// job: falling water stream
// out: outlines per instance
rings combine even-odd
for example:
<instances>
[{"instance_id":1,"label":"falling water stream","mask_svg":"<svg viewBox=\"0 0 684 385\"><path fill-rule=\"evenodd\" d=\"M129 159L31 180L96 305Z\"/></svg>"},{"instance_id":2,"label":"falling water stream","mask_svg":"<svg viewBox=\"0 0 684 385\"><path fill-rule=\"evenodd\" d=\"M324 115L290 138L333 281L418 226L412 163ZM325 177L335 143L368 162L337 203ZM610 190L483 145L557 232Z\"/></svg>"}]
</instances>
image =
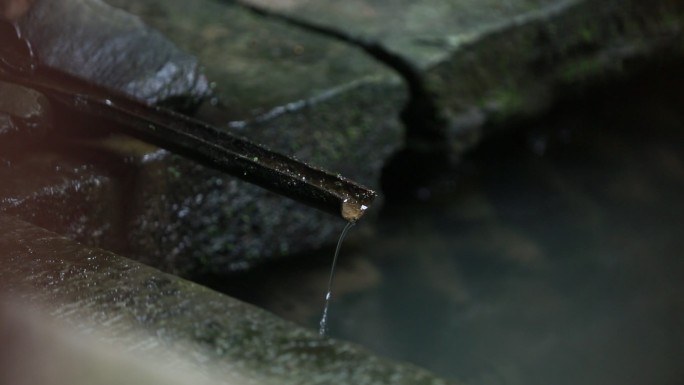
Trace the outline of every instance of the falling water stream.
<instances>
[{"instance_id":1,"label":"falling water stream","mask_svg":"<svg viewBox=\"0 0 684 385\"><path fill-rule=\"evenodd\" d=\"M354 221L349 221L344 228L341 234L336 247L331 267L325 299L325 303L322 315L320 322L320 327L319 332L322 337L327 334L327 320L329 307L332 296L332 289L334 278L335 269L341 247L342 244L349 230L353 227L356 222Z\"/></svg>"}]
</instances>

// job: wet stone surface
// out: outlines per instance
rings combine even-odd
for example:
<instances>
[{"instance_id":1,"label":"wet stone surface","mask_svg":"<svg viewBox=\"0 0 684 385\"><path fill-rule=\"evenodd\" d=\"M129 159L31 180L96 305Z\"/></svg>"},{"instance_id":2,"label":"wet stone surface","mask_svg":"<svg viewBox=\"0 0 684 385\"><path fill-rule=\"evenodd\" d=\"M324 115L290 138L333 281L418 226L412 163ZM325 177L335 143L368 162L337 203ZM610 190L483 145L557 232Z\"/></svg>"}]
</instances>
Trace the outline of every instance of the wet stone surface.
<instances>
[{"instance_id":1,"label":"wet stone surface","mask_svg":"<svg viewBox=\"0 0 684 385\"><path fill-rule=\"evenodd\" d=\"M345 3L298 0L283 2L267 0L244 0L250 4L265 8L276 14L318 26L324 26L349 37L359 46L372 42L400 57L385 61L388 66L396 68L399 60L415 65L415 72L409 82L422 84L423 95L413 95L419 99L427 99L432 109L421 108L425 100L416 100L415 115L408 123L413 142L409 140L408 146L425 147L439 148L441 143L448 142L452 153L458 155L471 148L489 133L487 128L541 113L570 92L576 92L587 84L628 74L635 62L655 52L672 49L681 52L681 32L684 16L681 2L674 0L645 1L641 0L596 2L587 0L446 1L442 0L404 1L360 0ZM425 127L432 118L434 127Z\"/></svg>"},{"instance_id":2,"label":"wet stone surface","mask_svg":"<svg viewBox=\"0 0 684 385\"><path fill-rule=\"evenodd\" d=\"M518 19L542 12L546 9L556 8L573 2L565 0L517 0L511 1L489 0L431 0L413 1L357 0L341 2L324 2L304 0L281 1L277 0L246 0L244 2L262 7L303 20L332 27L350 34L378 42L390 50L398 53L421 67L426 67L447 57L462 44L470 42L489 31Z\"/></svg>"},{"instance_id":3,"label":"wet stone surface","mask_svg":"<svg viewBox=\"0 0 684 385\"><path fill-rule=\"evenodd\" d=\"M0 138L2 138L2 143L0 146L7 147L19 145L23 141L30 141L37 136L48 130L52 126L51 115L51 108L48 100L40 93L30 89L10 83L4 82L0 82L0 123Z\"/></svg>"},{"instance_id":4,"label":"wet stone surface","mask_svg":"<svg viewBox=\"0 0 684 385\"><path fill-rule=\"evenodd\" d=\"M149 103L182 98L191 105L209 94L208 82L200 72L197 59L181 51L159 33L146 26L136 17L112 8L100 0L63 0L57 1L37 0L26 15L17 21L20 31L31 43L35 55L40 62L123 92Z\"/></svg>"},{"instance_id":5,"label":"wet stone surface","mask_svg":"<svg viewBox=\"0 0 684 385\"><path fill-rule=\"evenodd\" d=\"M681 55L683 45L681 31L684 20L684 9L681 2L669 0L650 2L634 0L605 2L573 1L564 6L542 10L521 21L515 20L482 36L478 39L457 49L448 57L425 71L425 81L451 123L445 130L457 152L467 149L484 137L494 128L538 115L567 98L581 96L590 85L603 83L632 75L647 63ZM447 85L457 85L458 92L453 92ZM472 115L479 119L462 119Z\"/></svg>"},{"instance_id":6,"label":"wet stone surface","mask_svg":"<svg viewBox=\"0 0 684 385\"><path fill-rule=\"evenodd\" d=\"M111 4L134 12L188 52L197 55L210 80L216 82L217 103L206 103L200 110L201 117L269 147L378 189L382 170L393 153L402 148L403 129L397 120L407 95L393 70L383 67L357 48L249 11L235 3L207 1L191 8L175 2L110 0ZM510 118L535 114L547 107L560 87L568 82L578 86L628 69L627 61L660 49L652 43L655 35L668 48L681 21L681 6L676 2L664 0L647 7L635 0L626 9L611 1L598 5L580 0L572 2L514 2L488 15L483 9L499 9L488 2L479 8L467 2L449 8L442 2L419 2L410 7L380 6L379 2L365 2L357 21L346 24L334 21L333 14L341 20L352 15L335 5L326 12L312 2L279 3L278 11L305 19L313 9L322 11L318 22L349 31L381 15L399 13L414 28L403 32L390 23L367 23L378 28L388 28L387 33L362 32L383 42L385 36L438 33L440 21L456 15L459 7L467 8L470 22L441 31L447 36L475 36L467 43L442 46L439 63L421 68L421 76L442 116L437 119L455 154L482 140L484 128L508 122ZM114 183L126 186L125 195L117 198L122 213L102 222L124 223L126 243L114 249L170 271L186 274L220 273L248 268L270 257L297 254L334 242L343 222L188 161L151 148L140 152L132 140L115 151L117 162L94 166L96 175L108 175L125 163L126 173L115 173ZM426 25L431 8L442 10L433 25ZM141 22L121 13L120 19L139 27ZM26 205L25 219L35 216L34 208ZM89 3L65 2L65 6L82 7ZM49 228L67 234L70 226ZM412 54L386 44L408 58ZM82 202L97 202L96 194ZM33 17L44 15L38 6ZM103 9L99 2L91 9ZM46 189L28 195L41 195ZM81 162L92 161L84 155Z\"/></svg>"},{"instance_id":7,"label":"wet stone surface","mask_svg":"<svg viewBox=\"0 0 684 385\"><path fill-rule=\"evenodd\" d=\"M393 73L353 48L341 43L260 17L234 4L209 1L190 9L178 2L134 2L110 0L111 4L135 13L189 52L199 57L209 79L216 84L217 106L205 105L199 111L200 117L256 142L310 164L344 176L376 190L380 188L381 172L386 160L402 146L402 130L397 118L405 98L404 88ZM344 224L338 219L173 155L151 153L140 157L134 183L135 194L128 207L129 247L121 251L155 266L186 275L221 273L249 268L273 257L302 253L334 242Z\"/></svg>"},{"instance_id":8,"label":"wet stone surface","mask_svg":"<svg viewBox=\"0 0 684 385\"><path fill-rule=\"evenodd\" d=\"M198 56L211 81L217 82L218 107L206 102L199 115L217 125L230 125L233 131L276 150L357 181L374 189L379 189L381 170L387 158L401 146L402 130L396 118L405 98L404 89L393 74L356 50L337 42L258 17L237 6L207 1L205 6L188 9L185 4L170 2L124 2L111 1L112 5L125 6L168 35L170 40ZM115 242L107 243L107 247L168 271L186 275L216 273L246 269L272 257L296 254L333 243L344 223L340 220L220 173L197 165L191 161L151 147L144 148L135 140L120 140L112 149L108 139L96 138L83 141L76 139L67 152L70 162L96 163L89 168L94 175L107 177L102 181L104 190L113 189L115 197L100 201L99 189L82 189L74 194L85 220L100 222L117 229ZM85 234L75 234L72 211L55 197L74 193L62 184L85 186L79 177L66 172L69 166L54 170L53 177L41 180L38 173L23 172L18 166L8 171L8 177L27 180L20 183L39 186L35 192L13 192L6 200L51 202L50 210L29 204L2 207L29 220L42 215L38 210L65 214L37 223L81 241L101 245L99 236L90 241ZM66 1L62 6L75 7L81 12L97 12L107 5ZM115 20L134 25L133 36L141 25L139 20L117 12ZM25 23L30 24L45 12L39 6ZM60 49L46 41L42 45L56 55ZM100 215L99 206L113 208L105 218ZM15 154L13 164L22 164L22 154ZM21 193L35 198L25 200ZM98 219L88 217L91 211Z\"/></svg>"},{"instance_id":9,"label":"wet stone surface","mask_svg":"<svg viewBox=\"0 0 684 385\"><path fill-rule=\"evenodd\" d=\"M321 95L331 90L377 76L392 78L393 73L352 47L315 34L258 16L231 1L209 0L195 1L191 8L182 0L161 1L157 0L134 1L126 0L106 0L109 4L140 16L147 24L158 30L183 49L199 58L204 72L215 86L214 91L220 103L226 107L221 116L224 124L231 120L246 120L267 113L276 107L296 108L296 104Z\"/></svg>"},{"instance_id":10,"label":"wet stone surface","mask_svg":"<svg viewBox=\"0 0 684 385\"><path fill-rule=\"evenodd\" d=\"M127 192L121 187L126 184L114 173L106 171L92 164L84 164L82 159L69 157L69 150L73 151L74 147L65 147L60 150L42 147L22 147L11 149L5 147L0 158L0 179L11 182L0 184L0 212L17 216L34 224L53 230L78 241L107 248L120 248L126 230L122 227L122 195Z\"/></svg>"},{"instance_id":11,"label":"wet stone surface","mask_svg":"<svg viewBox=\"0 0 684 385\"><path fill-rule=\"evenodd\" d=\"M81 74L113 81L112 85L152 102L175 96L194 98L206 95L209 85L199 73L201 65L217 97L199 107L199 117L287 154L378 189L385 162L403 145L404 128L399 123L401 108L411 97L389 62L380 65L358 47L251 12L233 2L195 1L190 8L185 1L107 1L137 15L190 54L182 53L127 14L113 11L100 1L43 2L20 24L36 41L37 51L48 64L80 69L84 56L91 59ZM580 95L588 84L629 75L635 67L682 53L683 3L675 0L541 1L380 2L376 1L329 2L252 0L252 4L268 7L276 12L377 41L416 66L419 81L437 116L418 114L411 129L419 135L422 122L438 122L441 136L422 149L429 153L447 140L453 153L461 154L497 129L538 114L563 97ZM335 218L129 138L94 138L51 141L3 153L0 157L0 183L0 210L82 242L101 246L170 272L187 276L212 275L226 280L224 273L248 269L272 258L299 254L333 244L345 223ZM426 374L372 358L351 347L324 340L245 305L100 250L88 249L14 220L0 219L0 244L6 268L0 271L0 285L29 285L27 298L54 309L58 317L69 321L72 309L91 326L111 320L125 344L133 329L154 333L150 347L184 339L213 362L233 362L248 373L262 372L263 383L299 383L303 378L313 383L373 383L378 377L390 383L440 383ZM533 263L540 249L507 227L489 253ZM426 281L435 282L458 306L468 299L445 271L426 263ZM174 63L172 70L147 56L132 61L128 44L133 40L139 52L163 40L162 63ZM378 323L365 331L392 344L395 338ZM0 129L16 130L14 115L0 112ZM125 40L98 44L125 30ZM391 254L416 246L399 242L398 249L383 250ZM99 31L91 41L79 27ZM61 23L73 15L79 22ZM162 72L136 72L151 67ZM438 239L437 251L448 247ZM442 356L441 368L452 364ZM377 276L364 284L377 285ZM402 308L403 300L388 304ZM141 33L152 40L137 39Z\"/></svg>"},{"instance_id":12,"label":"wet stone surface","mask_svg":"<svg viewBox=\"0 0 684 385\"><path fill-rule=\"evenodd\" d=\"M17 303L39 305L46 322L56 320L83 335L98 339L100 343L122 346L127 353L174 360L171 365L200 376L196 380L210 379L211 383L296 384L447 384L425 371L409 365L395 363L378 358L353 345L320 337L313 332L299 328L264 311L197 285L160 272L103 250L82 246L55 234L3 215L0 219L0 249L3 268L0 272L0 288ZM183 356L175 357L170 352L180 348Z\"/></svg>"},{"instance_id":13,"label":"wet stone surface","mask_svg":"<svg viewBox=\"0 0 684 385\"><path fill-rule=\"evenodd\" d=\"M0 209L79 241L114 250L169 272L191 276L241 271L260 264L271 258L298 254L334 243L345 221L265 190L138 141L121 136L105 136L86 139L54 132L42 142L3 153L1 170L4 180L13 180L0 188ZM360 85L303 109L297 114L285 114L272 121L265 121L249 129L258 141L272 140L275 149L332 169L337 168L346 175L355 175L359 182L377 188L381 168L400 140L401 129L392 118L399 112L375 101L386 96L386 88L394 86L379 82ZM340 105L354 105L354 112L339 116ZM377 211L372 211L364 221L369 223ZM287 129L283 131L271 130L274 126Z\"/></svg>"},{"instance_id":14,"label":"wet stone surface","mask_svg":"<svg viewBox=\"0 0 684 385\"><path fill-rule=\"evenodd\" d=\"M133 255L155 266L186 275L221 273L243 270L258 265L271 258L298 254L334 243L344 225L342 220L236 179L198 165L184 158L162 153L159 157L148 157L149 161L140 163L136 176L135 200L129 206L130 249L125 255ZM275 119L250 127L244 133L254 140L271 144L271 148L318 166L337 171L377 190L384 161L396 150L401 138L401 128L393 118L398 112L385 96L386 89L394 86L381 83L361 85L293 114L285 114ZM370 223L378 211L371 210L361 221ZM382 205L381 199L376 199L376 210ZM342 115L339 110L355 106ZM388 103L375 103L383 96Z\"/></svg>"}]
</instances>

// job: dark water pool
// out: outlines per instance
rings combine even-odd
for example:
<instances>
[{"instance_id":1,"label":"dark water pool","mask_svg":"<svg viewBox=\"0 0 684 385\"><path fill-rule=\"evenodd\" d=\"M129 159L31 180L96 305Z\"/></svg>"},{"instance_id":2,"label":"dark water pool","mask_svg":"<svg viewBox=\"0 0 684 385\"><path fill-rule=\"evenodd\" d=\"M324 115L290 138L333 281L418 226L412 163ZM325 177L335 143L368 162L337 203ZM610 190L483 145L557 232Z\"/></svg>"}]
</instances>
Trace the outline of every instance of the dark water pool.
<instances>
[{"instance_id":1,"label":"dark water pool","mask_svg":"<svg viewBox=\"0 0 684 385\"><path fill-rule=\"evenodd\" d=\"M388 206L370 242L343 247L329 320L331 336L356 342L381 355L416 363L444 377L472 384L679 384L684 377L684 114L678 111L684 104L679 98L634 98L617 94L610 102L588 112L566 111L518 135L491 142L464 160L458 176L446 177L449 194L438 188L421 192L427 202ZM331 252L314 257L323 263L299 262L285 264L246 278L231 292L312 329L318 328ZM352 231L364 232L363 223Z\"/></svg>"}]
</instances>

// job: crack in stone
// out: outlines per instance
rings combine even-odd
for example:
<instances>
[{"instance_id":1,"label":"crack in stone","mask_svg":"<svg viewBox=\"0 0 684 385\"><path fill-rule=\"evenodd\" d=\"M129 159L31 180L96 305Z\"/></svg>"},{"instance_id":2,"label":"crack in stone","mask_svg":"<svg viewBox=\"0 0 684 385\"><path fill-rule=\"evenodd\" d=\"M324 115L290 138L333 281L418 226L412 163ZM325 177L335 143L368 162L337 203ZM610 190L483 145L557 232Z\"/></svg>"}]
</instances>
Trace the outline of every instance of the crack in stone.
<instances>
[{"instance_id":1,"label":"crack in stone","mask_svg":"<svg viewBox=\"0 0 684 385\"><path fill-rule=\"evenodd\" d=\"M447 121L443 118L435 99L428 90L420 70L411 61L400 54L392 51L377 41L351 34L332 27L296 18L237 0L231 2L261 17L272 19L319 35L326 36L361 49L378 62L395 71L405 82L409 92L409 98L401 113L400 119L406 128L405 146L415 149L422 148L429 148L431 152L441 147L446 143L445 128Z\"/></svg>"}]
</instances>

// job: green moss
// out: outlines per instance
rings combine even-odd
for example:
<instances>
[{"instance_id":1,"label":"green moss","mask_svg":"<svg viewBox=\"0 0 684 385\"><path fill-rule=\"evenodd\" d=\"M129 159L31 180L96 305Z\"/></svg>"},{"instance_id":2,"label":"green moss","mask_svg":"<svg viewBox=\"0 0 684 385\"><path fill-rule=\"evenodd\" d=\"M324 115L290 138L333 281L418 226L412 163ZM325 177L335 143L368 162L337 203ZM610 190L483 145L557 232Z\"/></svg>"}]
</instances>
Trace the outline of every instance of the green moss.
<instances>
[{"instance_id":1,"label":"green moss","mask_svg":"<svg viewBox=\"0 0 684 385\"><path fill-rule=\"evenodd\" d=\"M616 69L617 68L608 68L605 61L601 58L592 57L579 60L575 62L565 64L558 70L560 81L566 83L575 83L580 81L584 81L592 77L597 76ZM616 63L615 67L620 67Z\"/></svg>"},{"instance_id":2,"label":"green moss","mask_svg":"<svg viewBox=\"0 0 684 385\"><path fill-rule=\"evenodd\" d=\"M503 88L496 90L493 94L492 99L497 108L500 112L501 115L508 115L524 108L525 103L525 99L521 93L521 90L513 88ZM492 101L488 102L492 104Z\"/></svg>"},{"instance_id":3,"label":"green moss","mask_svg":"<svg viewBox=\"0 0 684 385\"><path fill-rule=\"evenodd\" d=\"M584 42L589 43L595 40L596 38L596 30L586 25L579 31L579 34Z\"/></svg>"}]
</instances>

